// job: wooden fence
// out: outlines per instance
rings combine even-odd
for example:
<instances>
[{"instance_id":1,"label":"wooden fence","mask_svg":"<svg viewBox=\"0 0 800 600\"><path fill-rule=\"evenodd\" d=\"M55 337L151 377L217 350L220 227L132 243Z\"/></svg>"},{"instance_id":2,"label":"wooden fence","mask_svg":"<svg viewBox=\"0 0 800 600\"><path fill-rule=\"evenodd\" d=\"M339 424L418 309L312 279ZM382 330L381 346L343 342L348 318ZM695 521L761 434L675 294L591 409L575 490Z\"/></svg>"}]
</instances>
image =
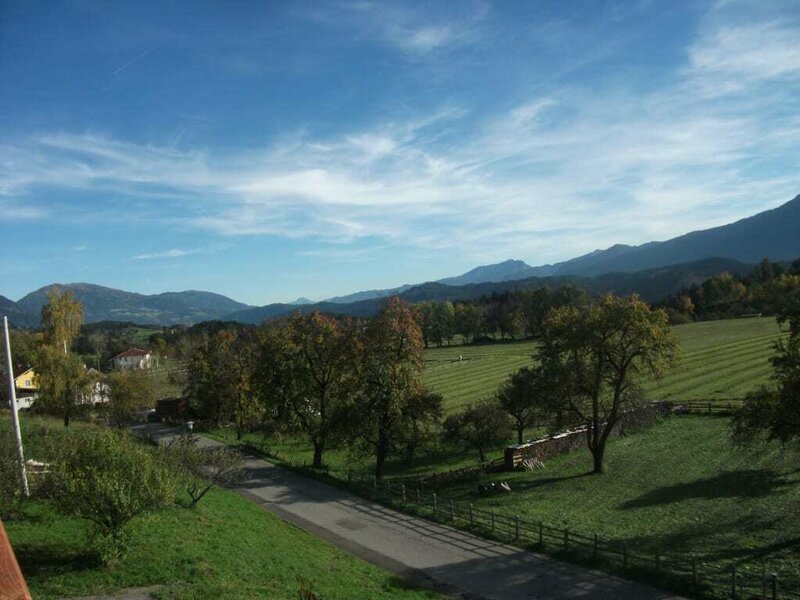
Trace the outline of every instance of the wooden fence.
<instances>
[{"instance_id":1,"label":"wooden fence","mask_svg":"<svg viewBox=\"0 0 800 600\"><path fill-rule=\"evenodd\" d=\"M778 574L767 570L766 564L762 564L758 573L746 569L722 568L699 555L649 552L623 541L602 539L596 534L589 534L568 528L551 526L544 522L477 508L473 505L440 498L434 491L430 493L392 481L379 482L359 474L348 473L348 480L351 485L378 499L388 500L391 504L440 522L467 529L477 534L523 547L533 547L537 550L574 559L637 578L653 580L684 593L701 594L740 600L800 600L800 590L783 585Z\"/></svg>"}]
</instances>

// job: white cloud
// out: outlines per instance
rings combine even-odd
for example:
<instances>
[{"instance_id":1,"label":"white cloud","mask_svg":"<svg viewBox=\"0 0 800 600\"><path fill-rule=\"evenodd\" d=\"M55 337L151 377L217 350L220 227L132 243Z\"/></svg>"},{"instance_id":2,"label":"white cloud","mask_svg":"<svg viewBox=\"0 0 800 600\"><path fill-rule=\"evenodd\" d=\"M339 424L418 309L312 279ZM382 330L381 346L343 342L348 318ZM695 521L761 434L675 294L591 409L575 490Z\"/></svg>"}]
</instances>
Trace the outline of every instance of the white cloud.
<instances>
[{"instance_id":1,"label":"white cloud","mask_svg":"<svg viewBox=\"0 0 800 600\"><path fill-rule=\"evenodd\" d=\"M690 229L723 223L795 196L800 189L800 119L794 109L800 93L798 43L789 24L772 21L743 25L709 20L702 28L673 79L644 94L623 85L561 88L554 84L493 114L477 115L453 105L325 138L304 132L290 133L263 150L225 154L128 143L98 134L50 134L0 149L0 173L0 194L16 198L35 192L39 186L69 187L151 201L179 212L181 224L226 236L268 235L339 242L366 239L392 244L473 253L481 262L512 255L552 261L619 242L635 243L677 235ZM175 249L136 256L140 260L182 256L193 251ZM764 85L774 85L769 94L761 94Z\"/></svg>"},{"instance_id":2,"label":"white cloud","mask_svg":"<svg viewBox=\"0 0 800 600\"><path fill-rule=\"evenodd\" d=\"M185 256L196 253L196 251L177 249L172 249L161 252L147 253L134 256L132 260L150 260L172 258L176 258Z\"/></svg>"}]
</instances>

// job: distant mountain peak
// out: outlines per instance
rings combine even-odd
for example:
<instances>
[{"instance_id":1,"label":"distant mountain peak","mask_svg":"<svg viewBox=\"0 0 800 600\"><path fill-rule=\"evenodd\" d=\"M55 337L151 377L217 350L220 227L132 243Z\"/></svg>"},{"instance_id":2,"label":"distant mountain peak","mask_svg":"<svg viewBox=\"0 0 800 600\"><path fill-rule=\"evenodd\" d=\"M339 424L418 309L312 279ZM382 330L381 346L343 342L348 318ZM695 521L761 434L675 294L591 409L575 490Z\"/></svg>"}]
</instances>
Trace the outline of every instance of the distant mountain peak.
<instances>
[{"instance_id":1,"label":"distant mountain peak","mask_svg":"<svg viewBox=\"0 0 800 600\"><path fill-rule=\"evenodd\" d=\"M298 306L311 304L315 303L313 301L305 297L298 297L298 298L288 304Z\"/></svg>"}]
</instances>

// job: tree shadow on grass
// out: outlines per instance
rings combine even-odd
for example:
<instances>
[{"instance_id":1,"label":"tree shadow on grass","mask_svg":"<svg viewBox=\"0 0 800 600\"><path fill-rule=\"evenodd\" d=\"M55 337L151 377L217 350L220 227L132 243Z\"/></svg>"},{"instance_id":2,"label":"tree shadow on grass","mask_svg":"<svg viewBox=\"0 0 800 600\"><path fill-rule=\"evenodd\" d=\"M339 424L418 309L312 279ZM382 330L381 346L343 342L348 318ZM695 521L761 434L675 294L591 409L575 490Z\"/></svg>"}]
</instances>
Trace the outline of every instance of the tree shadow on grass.
<instances>
[{"instance_id":1,"label":"tree shadow on grass","mask_svg":"<svg viewBox=\"0 0 800 600\"><path fill-rule=\"evenodd\" d=\"M632 509L663 505L691 499L744 498L753 498L766 497L791 484L780 474L768 469L746 469L722 473L716 476L654 489L621 505L622 509Z\"/></svg>"},{"instance_id":2,"label":"tree shadow on grass","mask_svg":"<svg viewBox=\"0 0 800 600\"><path fill-rule=\"evenodd\" d=\"M85 547L79 548L56 545L26 544L21 544L14 547L15 553L21 568L27 577L39 575L45 575L49 576L58 574L81 571L98 568L102 564L97 553Z\"/></svg>"}]
</instances>

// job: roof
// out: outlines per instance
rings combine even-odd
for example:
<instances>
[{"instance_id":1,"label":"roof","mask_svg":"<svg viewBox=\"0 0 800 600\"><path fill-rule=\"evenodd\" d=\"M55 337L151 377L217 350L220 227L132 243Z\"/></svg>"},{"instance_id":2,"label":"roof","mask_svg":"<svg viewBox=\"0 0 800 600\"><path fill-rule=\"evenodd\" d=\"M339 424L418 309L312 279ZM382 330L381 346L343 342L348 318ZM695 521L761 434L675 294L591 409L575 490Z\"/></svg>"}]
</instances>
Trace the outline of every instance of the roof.
<instances>
[{"instance_id":1,"label":"roof","mask_svg":"<svg viewBox=\"0 0 800 600\"><path fill-rule=\"evenodd\" d=\"M14 376L14 379L16 379L24 377L24 376L30 374L28 373L33 374L33 368L28 368L23 371L17 375Z\"/></svg>"},{"instance_id":2,"label":"roof","mask_svg":"<svg viewBox=\"0 0 800 600\"><path fill-rule=\"evenodd\" d=\"M115 356L114 359L129 357L150 355L151 351L139 348L133 347Z\"/></svg>"},{"instance_id":3,"label":"roof","mask_svg":"<svg viewBox=\"0 0 800 600\"><path fill-rule=\"evenodd\" d=\"M31 596L21 571L18 564L9 540L1 520L0 523L0 579L3 583L0 593L0 600L30 600Z\"/></svg>"}]
</instances>

